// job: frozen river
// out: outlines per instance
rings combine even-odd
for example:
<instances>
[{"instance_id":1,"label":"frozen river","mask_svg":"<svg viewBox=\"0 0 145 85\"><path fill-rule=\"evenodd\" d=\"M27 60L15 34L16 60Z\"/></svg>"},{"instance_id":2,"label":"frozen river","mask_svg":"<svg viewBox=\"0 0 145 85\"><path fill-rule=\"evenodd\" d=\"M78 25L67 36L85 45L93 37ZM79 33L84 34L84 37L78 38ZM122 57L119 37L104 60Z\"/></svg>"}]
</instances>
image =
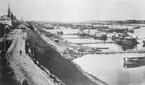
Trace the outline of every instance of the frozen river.
<instances>
[{"instance_id":1,"label":"frozen river","mask_svg":"<svg viewBox=\"0 0 145 85\"><path fill-rule=\"evenodd\" d=\"M123 59L124 57L141 56L145 56L145 54L119 54L111 55L107 55L101 54L103 55L99 55L93 54L95 55L86 55L80 58L74 60L74 62L75 62L85 71L92 74L98 78L106 82L111 85L145 85L145 80L144 82L145 76L145 68L144 66L132 68L124 68L124 63Z\"/></svg>"},{"instance_id":2,"label":"frozen river","mask_svg":"<svg viewBox=\"0 0 145 85\"><path fill-rule=\"evenodd\" d=\"M145 53L140 54L134 53L132 54L113 54L107 55L103 54L99 55L93 54L92 56L91 54L83 56L83 57L75 59L74 62L78 64L83 70L91 74L92 74L98 78L106 82L111 85L145 85L145 66L144 66L145 64L142 64L138 66L136 65L133 67L125 68L124 63L123 57L144 57L145 55ZM97 47L109 47L110 50L122 50L118 45L112 44L100 44L102 45L96 44L89 44L86 46ZM145 33L145 28L140 28L142 29L136 29L134 34L138 36L139 38L143 39L145 36L144 31ZM140 43L135 49L144 49L144 47L142 47L142 43L143 42L139 41ZM72 42L77 42L77 40L73 40ZM89 42L92 40L86 40ZM79 40L78 41L79 43Z\"/></svg>"},{"instance_id":3,"label":"frozen river","mask_svg":"<svg viewBox=\"0 0 145 85\"><path fill-rule=\"evenodd\" d=\"M129 67L127 66L126 68L125 66L123 58L126 57L145 57L145 53L140 54L134 53L133 54L129 53L130 54L109 54L111 55L102 54L98 55L94 54L88 54L80 58L75 59L74 62L78 64L83 70L89 73L106 82L111 85L145 85L145 65L144 67L145 63L144 64L136 65ZM89 44L87 44L83 44L83 46L96 47L100 47L109 48L106 50L117 51L123 51L123 49L119 46L117 44L111 43L104 43L94 44L90 44L89 43L97 42L104 42L100 40L96 40L92 38L81 38L77 35L63 35L62 37L68 41L74 43L88 43ZM128 49L128 50L145 49L143 46L142 40L145 39L145 28L143 27L139 29L135 29L135 31L132 35L136 37L136 35L139 39L138 41L139 43L136 47L132 49ZM68 29L69 30L64 30L70 33L75 33L79 31L77 30L73 31ZM130 28L132 28L131 26ZM95 31L94 29L93 31ZM108 39L107 41L109 41Z\"/></svg>"}]
</instances>

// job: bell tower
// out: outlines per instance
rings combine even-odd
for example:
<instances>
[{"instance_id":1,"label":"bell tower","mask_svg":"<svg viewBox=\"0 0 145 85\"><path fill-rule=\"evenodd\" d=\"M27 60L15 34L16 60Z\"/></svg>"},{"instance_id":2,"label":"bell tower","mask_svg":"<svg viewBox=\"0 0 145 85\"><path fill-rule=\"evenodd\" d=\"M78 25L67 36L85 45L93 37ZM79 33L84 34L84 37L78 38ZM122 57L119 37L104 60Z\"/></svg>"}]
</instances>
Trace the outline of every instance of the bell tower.
<instances>
[{"instance_id":1,"label":"bell tower","mask_svg":"<svg viewBox=\"0 0 145 85\"><path fill-rule=\"evenodd\" d=\"M10 17L11 17L11 12L9 4L8 5L8 12L7 16Z\"/></svg>"}]
</instances>

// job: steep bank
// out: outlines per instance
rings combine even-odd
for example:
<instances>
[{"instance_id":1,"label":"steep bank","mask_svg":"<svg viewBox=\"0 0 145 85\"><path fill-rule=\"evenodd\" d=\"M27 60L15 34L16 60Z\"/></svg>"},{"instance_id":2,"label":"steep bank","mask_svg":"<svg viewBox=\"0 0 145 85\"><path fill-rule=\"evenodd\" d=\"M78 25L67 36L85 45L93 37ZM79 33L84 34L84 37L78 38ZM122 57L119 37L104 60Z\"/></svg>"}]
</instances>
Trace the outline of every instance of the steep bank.
<instances>
[{"instance_id":1,"label":"steep bank","mask_svg":"<svg viewBox=\"0 0 145 85\"><path fill-rule=\"evenodd\" d=\"M50 73L54 75L60 79L61 81L67 85L102 85L100 84L104 85L108 85L107 84L99 80L95 80L101 83L99 83L99 84L93 81L85 75L82 71L77 68L77 66L70 61L61 56L56 50L49 45L37 34L33 31L30 31L29 29L28 34L28 43L30 44L30 48L31 50L34 54L35 59L38 60L39 64L43 65L46 68L50 71Z\"/></svg>"}]
</instances>

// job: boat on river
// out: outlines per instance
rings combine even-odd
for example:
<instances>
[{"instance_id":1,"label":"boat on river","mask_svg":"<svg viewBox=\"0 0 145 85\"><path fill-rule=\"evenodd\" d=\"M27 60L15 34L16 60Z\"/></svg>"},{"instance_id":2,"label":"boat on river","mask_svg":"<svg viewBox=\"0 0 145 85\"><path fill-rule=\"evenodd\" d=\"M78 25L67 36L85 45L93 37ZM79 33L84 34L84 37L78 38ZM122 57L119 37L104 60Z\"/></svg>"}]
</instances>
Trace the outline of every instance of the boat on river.
<instances>
[{"instance_id":1,"label":"boat on river","mask_svg":"<svg viewBox=\"0 0 145 85\"><path fill-rule=\"evenodd\" d=\"M138 26L136 27L132 28L134 29L140 29L142 27Z\"/></svg>"},{"instance_id":2,"label":"boat on river","mask_svg":"<svg viewBox=\"0 0 145 85\"><path fill-rule=\"evenodd\" d=\"M121 37L117 39L115 39L115 43L121 45L122 46L129 47L133 47L137 45L138 43L136 38L130 37Z\"/></svg>"},{"instance_id":3,"label":"boat on river","mask_svg":"<svg viewBox=\"0 0 145 85\"><path fill-rule=\"evenodd\" d=\"M140 62L145 61L145 57L125 57L124 60L126 62L130 61L133 62Z\"/></svg>"},{"instance_id":4,"label":"boat on river","mask_svg":"<svg viewBox=\"0 0 145 85\"><path fill-rule=\"evenodd\" d=\"M112 39L115 43L124 47L131 48L137 45L138 44L137 39L137 38L132 37L132 36L125 32L126 33L120 34L114 34L112 37Z\"/></svg>"},{"instance_id":5,"label":"boat on river","mask_svg":"<svg viewBox=\"0 0 145 85\"><path fill-rule=\"evenodd\" d=\"M137 67L145 65L145 57L134 57L128 58L130 57L125 57L124 59L123 57L124 63L124 67L128 67L126 68L133 67Z\"/></svg>"},{"instance_id":6,"label":"boat on river","mask_svg":"<svg viewBox=\"0 0 145 85\"><path fill-rule=\"evenodd\" d=\"M143 47L145 47L145 40L143 40Z\"/></svg>"},{"instance_id":7,"label":"boat on river","mask_svg":"<svg viewBox=\"0 0 145 85\"><path fill-rule=\"evenodd\" d=\"M95 35L91 36L95 39L106 40L107 40L107 35L105 34L101 34L99 35Z\"/></svg>"}]
</instances>

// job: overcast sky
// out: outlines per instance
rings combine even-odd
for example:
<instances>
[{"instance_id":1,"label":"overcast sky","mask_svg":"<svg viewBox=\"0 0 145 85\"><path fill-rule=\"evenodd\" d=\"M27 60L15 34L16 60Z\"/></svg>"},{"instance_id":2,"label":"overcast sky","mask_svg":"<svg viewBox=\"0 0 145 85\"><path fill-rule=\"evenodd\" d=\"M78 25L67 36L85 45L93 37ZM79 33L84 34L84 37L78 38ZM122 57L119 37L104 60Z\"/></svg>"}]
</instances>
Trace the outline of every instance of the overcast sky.
<instances>
[{"instance_id":1,"label":"overcast sky","mask_svg":"<svg viewBox=\"0 0 145 85\"><path fill-rule=\"evenodd\" d=\"M24 20L51 21L62 21L67 22L74 21L78 21L97 20L115 20L138 19L145 20L145 0L0 0L0 15L7 13L8 3L9 1L12 12L20 19L21 18L23 18Z\"/></svg>"}]
</instances>

